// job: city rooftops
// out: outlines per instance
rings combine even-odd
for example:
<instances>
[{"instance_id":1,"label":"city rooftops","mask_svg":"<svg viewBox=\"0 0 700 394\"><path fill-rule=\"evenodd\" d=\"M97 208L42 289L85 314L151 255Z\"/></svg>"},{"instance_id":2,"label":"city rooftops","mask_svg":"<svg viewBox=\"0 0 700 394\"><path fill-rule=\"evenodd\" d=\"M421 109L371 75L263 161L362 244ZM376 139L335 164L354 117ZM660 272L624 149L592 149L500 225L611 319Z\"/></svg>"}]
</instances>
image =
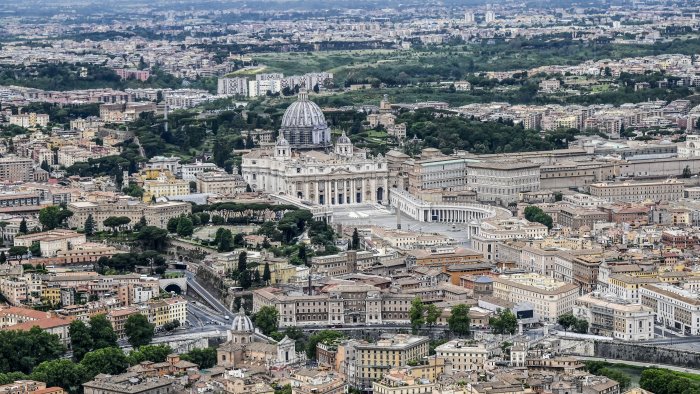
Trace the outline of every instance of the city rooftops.
<instances>
[{"instance_id":1,"label":"city rooftops","mask_svg":"<svg viewBox=\"0 0 700 394\"><path fill-rule=\"evenodd\" d=\"M374 343L361 343L356 346L358 349L377 348L382 348L398 350L415 346L429 342L429 338L424 336L417 336L406 334L382 334L381 339Z\"/></svg>"},{"instance_id":2,"label":"city rooftops","mask_svg":"<svg viewBox=\"0 0 700 394\"><path fill-rule=\"evenodd\" d=\"M534 273L524 273L520 274L504 274L494 278L494 282L500 283L522 288L528 288L540 292L545 292L549 294L560 294L575 289L579 289L577 285L556 280L550 277L544 276Z\"/></svg>"},{"instance_id":3,"label":"city rooftops","mask_svg":"<svg viewBox=\"0 0 700 394\"><path fill-rule=\"evenodd\" d=\"M528 161L495 161L493 162L486 162L470 163L468 167L475 168L485 169L502 170L514 170L530 168L539 168L541 164Z\"/></svg>"}]
</instances>

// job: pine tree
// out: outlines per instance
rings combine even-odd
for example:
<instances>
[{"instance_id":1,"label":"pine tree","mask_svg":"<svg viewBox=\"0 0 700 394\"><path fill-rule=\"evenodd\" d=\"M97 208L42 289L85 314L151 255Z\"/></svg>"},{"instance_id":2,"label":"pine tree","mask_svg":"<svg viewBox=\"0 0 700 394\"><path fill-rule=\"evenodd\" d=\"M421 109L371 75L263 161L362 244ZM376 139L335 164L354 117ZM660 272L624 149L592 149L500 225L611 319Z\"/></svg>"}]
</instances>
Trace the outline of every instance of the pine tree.
<instances>
[{"instance_id":1,"label":"pine tree","mask_svg":"<svg viewBox=\"0 0 700 394\"><path fill-rule=\"evenodd\" d=\"M271 279L271 273L270 269L269 262L266 262L264 266L263 275L262 274L262 279L267 285Z\"/></svg>"},{"instance_id":2,"label":"pine tree","mask_svg":"<svg viewBox=\"0 0 700 394\"><path fill-rule=\"evenodd\" d=\"M245 270L240 273L239 278L239 284L243 289L247 289L251 286L251 282L250 271L246 270Z\"/></svg>"},{"instance_id":3,"label":"pine tree","mask_svg":"<svg viewBox=\"0 0 700 394\"><path fill-rule=\"evenodd\" d=\"M253 278L254 282L259 283L261 279L261 276L259 270L256 269L253 274Z\"/></svg>"},{"instance_id":4,"label":"pine tree","mask_svg":"<svg viewBox=\"0 0 700 394\"><path fill-rule=\"evenodd\" d=\"M92 214L89 214L85 222L84 226L84 230L86 235L93 235L95 230L95 222L93 217Z\"/></svg>"},{"instance_id":5,"label":"pine tree","mask_svg":"<svg viewBox=\"0 0 700 394\"><path fill-rule=\"evenodd\" d=\"M6 254L3 250L1 253L0 251L0 264L4 264L7 260Z\"/></svg>"},{"instance_id":6,"label":"pine tree","mask_svg":"<svg viewBox=\"0 0 700 394\"><path fill-rule=\"evenodd\" d=\"M25 218L24 217L20 223L19 230L19 232L23 234L27 234L28 232L28 228L27 223Z\"/></svg>"},{"instance_id":7,"label":"pine tree","mask_svg":"<svg viewBox=\"0 0 700 394\"><path fill-rule=\"evenodd\" d=\"M242 273L247 270L247 254L244 250L239 254L238 259L238 270L241 274Z\"/></svg>"},{"instance_id":8,"label":"pine tree","mask_svg":"<svg viewBox=\"0 0 700 394\"><path fill-rule=\"evenodd\" d=\"M357 228L355 228L352 235L352 249L356 249L355 250L359 249L360 240Z\"/></svg>"}]
</instances>

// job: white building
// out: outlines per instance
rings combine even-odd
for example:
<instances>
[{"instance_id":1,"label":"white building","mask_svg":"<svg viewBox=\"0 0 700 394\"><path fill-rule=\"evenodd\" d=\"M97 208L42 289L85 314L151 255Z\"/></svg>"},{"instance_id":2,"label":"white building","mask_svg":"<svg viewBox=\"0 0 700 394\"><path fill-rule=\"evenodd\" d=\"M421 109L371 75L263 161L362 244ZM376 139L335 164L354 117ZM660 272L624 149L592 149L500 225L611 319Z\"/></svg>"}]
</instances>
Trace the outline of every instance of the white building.
<instances>
[{"instance_id":1,"label":"white building","mask_svg":"<svg viewBox=\"0 0 700 394\"><path fill-rule=\"evenodd\" d=\"M534 308L535 317L548 321L556 321L559 316L573 311L575 301L579 294L579 287L573 284L561 282L535 273L519 274L501 275L493 279L493 295L498 298L515 303L530 303Z\"/></svg>"},{"instance_id":2,"label":"white building","mask_svg":"<svg viewBox=\"0 0 700 394\"><path fill-rule=\"evenodd\" d=\"M687 335L696 335L700 334L700 293L691 291L667 284L655 284L653 285L645 285L639 290L642 304L651 308L656 314L658 322L666 326L678 329Z\"/></svg>"},{"instance_id":3,"label":"white building","mask_svg":"<svg viewBox=\"0 0 700 394\"><path fill-rule=\"evenodd\" d=\"M612 296L599 295L596 291L577 298L573 313L576 317L585 319L589 324L589 332L596 335L602 335L625 341L642 341L654 339L654 312L651 308L638 303L634 303Z\"/></svg>"},{"instance_id":4,"label":"white building","mask_svg":"<svg viewBox=\"0 0 700 394\"><path fill-rule=\"evenodd\" d=\"M284 136L280 135L274 149L256 149L242 157L242 176L252 189L273 193L282 193L322 205L339 205L372 202L385 203L388 199L388 169L386 159L382 156L368 157L364 150L355 150L348 137L343 134L336 142L334 153L318 151L294 151Z\"/></svg>"},{"instance_id":5,"label":"white building","mask_svg":"<svg viewBox=\"0 0 700 394\"><path fill-rule=\"evenodd\" d=\"M233 78L219 78L217 82L217 95L233 95L248 96L248 82L246 78L240 77Z\"/></svg>"},{"instance_id":6,"label":"white building","mask_svg":"<svg viewBox=\"0 0 700 394\"><path fill-rule=\"evenodd\" d=\"M445 343L435 348L436 355L448 361L452 364L452 373L463 373L471 371L484 371L484 366L489 355L488 351L483 344L471 345L460 338Z\"/></svg>"}]
</instances>

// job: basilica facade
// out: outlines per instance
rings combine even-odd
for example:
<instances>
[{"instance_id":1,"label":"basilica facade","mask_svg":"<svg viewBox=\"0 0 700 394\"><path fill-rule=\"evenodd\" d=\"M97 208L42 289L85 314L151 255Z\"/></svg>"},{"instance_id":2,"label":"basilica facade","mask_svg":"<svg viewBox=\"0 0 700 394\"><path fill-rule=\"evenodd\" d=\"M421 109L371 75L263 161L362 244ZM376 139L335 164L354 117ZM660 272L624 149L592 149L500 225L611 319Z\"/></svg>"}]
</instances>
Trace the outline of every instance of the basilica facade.
<instances>
[{"instance_id":1,"label":"basilica facade","mask_svg":"<svg viewBox=\"0 0 700 394\"><path fill-rule=\"evenodd\" d=\"M319 107L314 104L306 109L315 113L312 114L295 109L295 103L286 110L283 120L283 125L273 149L255 149L243 156L241 168L243 177L253 190L292 196L320 205L338 205L368 203L388 203L388 195L389 173L386 159L381 155L372 158L363 150L355 148L344 132L336 141L332 151L323 148L323 144L312 144L316 149L301 149L289 140L300 141L308 137L300 137L297 131L285 129L284 124L302 124L304 120L291 118L300 117L315 119L318 128L321 121L325 126L325 118ZM309 99L300 94L300 101ZM307 148L308 144L302 146Z\"/></svg>"}]
</instances>

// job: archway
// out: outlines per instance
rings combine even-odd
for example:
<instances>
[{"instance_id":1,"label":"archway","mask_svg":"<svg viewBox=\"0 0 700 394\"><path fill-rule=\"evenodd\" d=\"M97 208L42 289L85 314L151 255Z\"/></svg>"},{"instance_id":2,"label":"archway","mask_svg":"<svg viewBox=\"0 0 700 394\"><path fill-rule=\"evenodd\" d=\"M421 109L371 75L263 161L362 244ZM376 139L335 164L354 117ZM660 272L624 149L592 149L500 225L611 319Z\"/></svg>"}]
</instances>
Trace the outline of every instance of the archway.
<instances>
[{"instance_id":1,"label":"archway","mask_svg":"<svg viewBox=\"0 0 700 394\"><path fill-rule=\"evenodd\" d=\"M303 199L303 195L302 192L297 192L297 198L302 199Z\"/></svg>"},{"instance_id":2,"label":"archway","mask_svg":"<svg viewBox=\"0 0 700 394\"><path fill-rule=\"evenodd\" d=\"M177 294L182 294L182 290L179 285L175 284L176 283L172 283L167 286L166 286L164 290L167 292L174 292Z\"/></svg>"},{"instance_id":3,"label":"archway","mask_svg":"<svg viewBox=\"0 0 700 394\"><path fill-rule=\"evenodd\" d=\"M376 197L377 202L379 202L383 201L384 191L383 187L379 187L377 190L376 195L377 199Z\"/></svg>"}]
</instances>

